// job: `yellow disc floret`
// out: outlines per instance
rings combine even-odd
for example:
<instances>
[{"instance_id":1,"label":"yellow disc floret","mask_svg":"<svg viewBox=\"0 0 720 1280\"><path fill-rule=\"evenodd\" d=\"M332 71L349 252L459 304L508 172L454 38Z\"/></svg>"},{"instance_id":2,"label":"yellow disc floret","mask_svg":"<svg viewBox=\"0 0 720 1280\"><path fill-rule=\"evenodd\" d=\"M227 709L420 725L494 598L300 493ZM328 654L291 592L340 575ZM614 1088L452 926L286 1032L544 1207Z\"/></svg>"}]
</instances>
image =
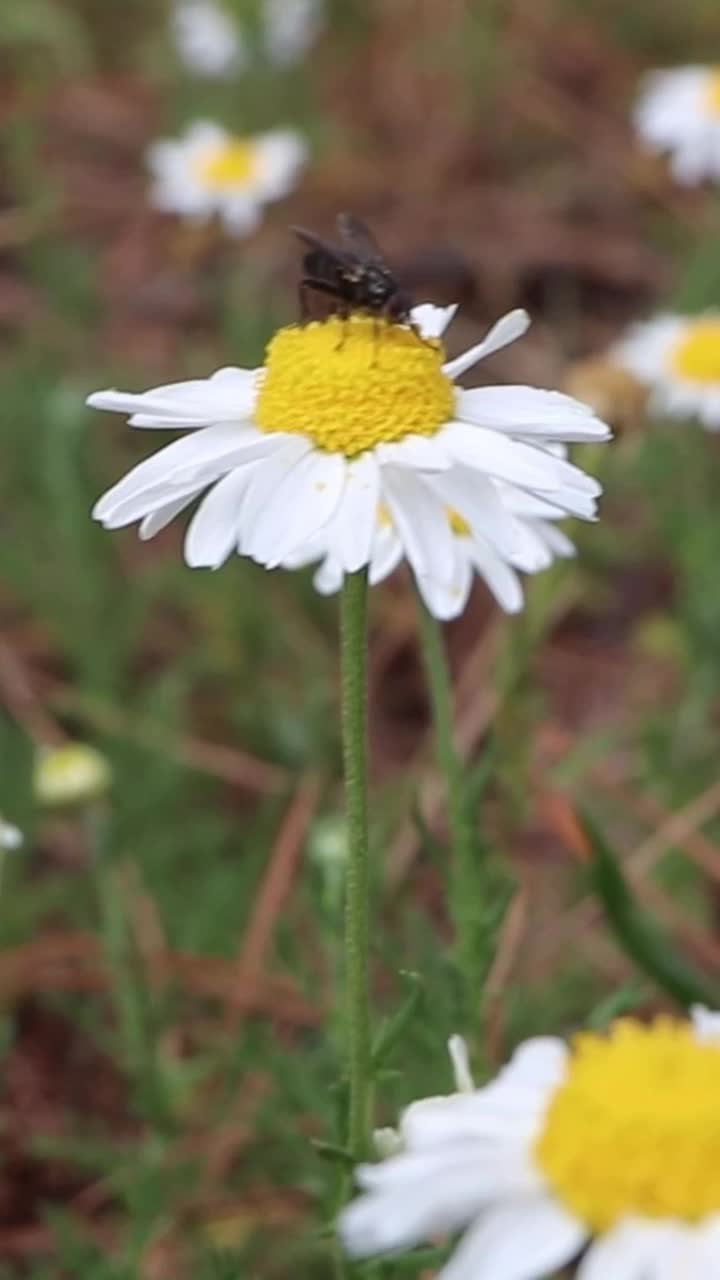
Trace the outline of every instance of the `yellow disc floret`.
<instances>
[{"instance_id":1,"label":"yellow disc floret","mask_svg":"<svg viewBox=\"0 0 720 1280\"><path fill-rule=\"evenodd\" d=\"M368 316L354 314L347 319L332 316L325 321L280 329L267 349L266 368L256 407L256 421L264 431L297 433L310 437L318 448L352 457L381 444L400 441L410 433L431 436L453 415L454 397L452 384L442 370L445 351L440 341L422 339L415 330Z\"/></svg>"},{"instance_id":2,"label":"yellow disc floret","mask_svg":"<svg viewBox=\"0 0 720 1280\"><path fill-rule=\"evenodd\" d=\"M672 360L675 372L688 380L709 384L720 384L720 315L716 318L700 320L690 325L672 354Z\"/></svg>"},{"instance_id":3,"label":"yellow disc floret","mask_svg":"<svg viewBox=\"0 0 720 1280\"><path fill-rule=\"evenodd\" d=\"M707 93L707 105L709 110L712 115L720 116L720 68L716 68L711 75Z\"/></svg>"},{"instance_id":4,"label":"yellow disc floret","mask_svg":"<svg viewBox=\"0 0 720 1280\"><path fill-rule=\"evenodd\" d=\"M552 1099L535 1152L536 1160L559 1199L595 1232L605 1231L625 1215L675 1219L693 1223L720 1212L720 1045L699 1042L690 1024L663 1018L648 1027L632 1020L617 1022L607 1039L590 1033L577 1038L565 1081Z\"/></svg>"},{"instance_id":5,"label":"yellow disc floret","mask_svg":"<svg viewBox=\"0 0 720 1280\"><path fill-rule=\"evenodd\" d=\"M217 190L225 190L248 185L255 176L257 165L256 149L251 142L240 139L234 139L218 147L198 160L200 176L205 185Z\"/></svg>"}]
</instances>

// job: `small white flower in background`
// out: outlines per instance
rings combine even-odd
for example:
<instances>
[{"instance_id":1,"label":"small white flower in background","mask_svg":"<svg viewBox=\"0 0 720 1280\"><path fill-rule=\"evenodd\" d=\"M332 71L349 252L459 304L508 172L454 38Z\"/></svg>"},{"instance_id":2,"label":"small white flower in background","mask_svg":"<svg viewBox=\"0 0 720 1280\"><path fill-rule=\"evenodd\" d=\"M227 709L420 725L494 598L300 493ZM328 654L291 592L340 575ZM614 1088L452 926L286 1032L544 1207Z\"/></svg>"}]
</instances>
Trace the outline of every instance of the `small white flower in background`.
<instances>
[{"instance_id":1,"label":"small white flower in background","mask_svg":"<svg viewBox=\"0 0 720 1280\"><path fill-rule=\"evenodd\" d=\"M570 1049L560 1040L548 1037L526 1041L491 1083L474 1091L423 1100L408 1107L401 1119L402 1150L379 1164L359 1166L356 1179L364 1192L341 1213L338 1230L348 1252L359 1257L407 1250L420 1243L465 1231L436 1280L542 1280L574 1260L587 1247L576 1272L577 1280L718 1280L720 1262L720 1016L696 1009L691 1022L659 1018L648 1026L629 1019L615 1023L607 1035L578 1035Z\"/></svg>"},{"instance_id":2,"label":"small white flower in background","mask_svg":"<svg viewBox=\"0 0 720 1280\"><path fill-rule=\"evenodd\" d=\"M585 406L565 395L521 386L500 386L463 390L454 381L478 361L524 333L530 321L518 310L501 319L478 346L448 362L441 336L455 309L424 305L413 310L414 329L360 314L281 329L270 343L264 370L223 369L208 379L175 384L137 395L110 390L89 396L90 406L129 414L132 426L191 431L138 466L99 500L92 514L109 529L140 521L140 537L151 538L205 490L209 491L189 524L184 555L190 566L217 568L236 550L270 569L317 548L318 535L332 526L335 564L343 574L377 562L378 513L388 512L394 538L418 578L451 595L457 588L457 537L448 519L449 507L508 564L543 542L507 506L508 493L534 517L557 512L593 520L600 485L549 447L559 441L606 440L609 429Z\"/></svg>"},{"instance_id":3,"label":"small white flower in background","mask_svg":"<svg viewBox=\"0 0 720 1280\"><path fill-rule=\"evenodd\" d=\"M284 198L295 186L307 158L307 145L296 131L281 129L246 137L234 136L220 125L209 121L198 121L191 125L180 139L155 142L148 150L148 162L153 178L151 201L157 208L196 221L205 221L216 213L230 232L236 235L249 235L260 224L263 205Z\"/></svg>"},{"instance_id":4,"label":"small white flower in background","mask_svg":"<svg viewBox=\"0 0 720 1280\"><path fill-rule=\"evenodd\" d=\"M707 66L689 66L651 73L646 79L634 111L634 123L640 138L653 150L670 154L673 177L685 184L700 183L704 178L720 180L720 64Z\"/></svg>"},{"instance_id":5,"label":"small white flower in background","mask_svg":"<svg viewBox=\"0 0 720 1280\"><path fill-rule=\"evenodd\" d=\"M38 753L34 771L34 791L37 802L44 807L70 807L91 803L105 796L112 785L112 773L110 765L105 756L95 748L87 744L76 742L53 748L44 748Z\"/></svg>"},{"instance_id":6,"label":"small white flower in background","mask_svg":"<svg viewBox=\"0 0 720 1280\"><path fill-rule=\"evenodd\" d=\"M650 407L658 413L679 418L696 417L710 431L720 430L720 309L693 315L663 314L634 326L612 351L612 357L651 390Z\"/></svg>"},{"instance_id":7,"label":"small white flower in background","mask_svg":"<svg viewBox=\"0 0 720 1280\"><path fill-rule=\"evenodd\" d=\"M269 61L279 66L287 66L301 59L317 40L324 23L324 0L264 0L262 15L263 45Z\"/></svg>"},{"instance_id":8,"label":"small white flower in background","mask_svg":"<svg viewBox=\"0 0 720 1280\"><path fill-rule=\"evenodd\" d=\"M175 44L180 58L189 71L200 76L222 77L243 69L247 65L248 56L246 44L238 25L226 8L217 0L177 0L171 12L171 26Z\"/></svg>"},{"instance_id":9,"label":"small white flower in background","mask_svg":"<svg viewBox=\"0 0 720 1280\"><path fill-rule=\"evenodd\" d=\"M0 815L0 852L10 852L18 850L24 844L24 838L22 833L19 828L8 822Z\"/></svg>"}]
</instances>

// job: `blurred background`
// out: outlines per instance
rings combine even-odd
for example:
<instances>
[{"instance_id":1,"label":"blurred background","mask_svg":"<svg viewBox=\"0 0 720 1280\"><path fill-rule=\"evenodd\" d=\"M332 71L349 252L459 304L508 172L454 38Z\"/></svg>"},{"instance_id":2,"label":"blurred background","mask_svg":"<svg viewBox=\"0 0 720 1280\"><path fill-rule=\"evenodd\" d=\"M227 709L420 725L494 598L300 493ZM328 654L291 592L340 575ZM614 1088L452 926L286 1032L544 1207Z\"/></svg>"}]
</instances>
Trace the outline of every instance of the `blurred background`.
<instances>
[{"instance_id":1,"label":"blurred background","mask_svg":"<svg viewBox=\"0 0 720 1280\"><path fill-rule=\"evenodd\" d=\"M720 42L717 0L336 0L315 10L313 32L288 55L271 52L261 0L226 0L226 12L243 32L244 56L228 75L198 75L182 60L170 4L155 0L5 0L0 13L0 422L0 811L25 834L23 849L5 855L0 903L0 1277L136 1280L329 1278L328 1244L319 1233L332 1171L313 1142L333 1140L338 1055L331 1028L343 855L337 701L336 603L317 597L308 574L269 573L239 558L215 574L183 567L179 526L142 545L133 530L105 534L88 516L95 498L158 442L83 407L90 390L115 385L134 390L260 361L274 327L297 318L298 252L290 223L330 234L340 208L366 217L415 298L462 304L449 337L451 353L470 345L508 308L527 307L535 321L527 337L487 363L482 378L573 389L613 422L615 443L580 455L607 487L600 524L573 531L579 557L530 581L526 612L506 620L481 585L447 636L459 695L458 732L479 798L488 937L483 1060L496 1065L519 1038L540 1030L567 1031L608 1007L651 1008L658 998L615 944L590 893L577 810L594 815L639 893L693 964L716 975L720 966L719 676L720 452L698 426L647 421L638 392L602 359L629 322L662 308L720 303L720 219L712 190L675 186L664 162L641 151L629 117L645 69L703 60ZM372 595L373 832L378 910L373 981L378 1007L391 1011L405 994L400 969L423 973L423 1012L406 1027L381 1096L387 1123L410 1097L448 1087L444 1041L454 1028L443 894L446 830L417 646L414 599L402 575ZM265 208L259 228L244 239L151 207L146 149L204 117L241 134L292 127L306 138L310 156L293 192ZM36 752L74 739L94 745L110 763L114 784L100 807L58 814L39 807L32 788Z\"/></svg>"}]
</instances>

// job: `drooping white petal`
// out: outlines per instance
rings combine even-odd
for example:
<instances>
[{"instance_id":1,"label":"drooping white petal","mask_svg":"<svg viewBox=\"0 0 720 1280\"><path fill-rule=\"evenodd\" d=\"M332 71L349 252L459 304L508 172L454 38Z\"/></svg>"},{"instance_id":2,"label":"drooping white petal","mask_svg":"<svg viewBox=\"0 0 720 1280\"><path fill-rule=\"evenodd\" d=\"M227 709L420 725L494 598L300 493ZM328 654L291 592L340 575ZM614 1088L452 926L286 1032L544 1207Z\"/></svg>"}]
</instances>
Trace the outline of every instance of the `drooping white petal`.
<instances>
[{"instance_id":1,"label":"drooping white petal","mask_svg":"<svg viewBox=\"0 0 720 1280\"><path fill-rule=\"evenodd\" d=\"M427 477L426 482L444 501L449 509L456 512L465 519L474 534L481 536L505 558L518 563L527 543L526 531L522 523L515 518L509 503L502 500L500 492L493 482L479 472L460 467L455 467L439 476Z\"/></svg>"},{"instance_id":2,"label":"drooping white petal","mask_svg":"<svg viewBox=\"0 0 720 1280\"><path fill-rule=\"evenodd\" d=\"M196 493L192 491L174 499L163 506L157 508L143 518L138 530L140 539L144 541L152 538L163 529L192 502Z\"/></svg>"},{"instance_id":3,"label":"drooping white petal","mask_svg":"<svg viewBox=\"0 0 720 1280\"><path fill-rule=\"evenodd\" d=\"M278 485L257 523L249 543L251 555L269 568L275 568L281 564L285 556L315 536L334 516L344 488L346 467L345 459L341 455L312 450L301 458Z\"/></svg>"},{"instance_id":4,"label":"drooping white petal","mask_svg":"<svg viewBox=\"0 0 720 1280\"><path fill-rule=\"evenodd\" d=\"M399 467L432 472L443 471L450 467L450 461L443 449L441 438L436 436L430 438L411 433L398 442L378 445L374 451L380 465L390 465Z\"/></svg>"},{"instance_id":5,"label":"drooping white petal","mask_svg":"<svg viewBox=\"0 0 720 1280\"><path fill-rule=\"evenodd\" d=\"M552 493L564 483L576 482L583 487L588 479L577 469L541 449L523 443L490 429L453 421L441 433L443 447L451 458L459 464L475 468L486 474L520 486ZM593 493L598 487L595 481L590 481L590 489ZM565 472L569 466L572 472Z\"/></svg>"},{"instance_id":6,"label":"drooping white petal","mask_svg":"<svg viewBox=\"0 0 720 1280\"><path fill-rule=\"evenodd\" d=\"M419 331L422 337L426 339L438 338L442 336L454 317L457 310L457 304L442 307L429 303L424 303L413 307L411 311L411 322Z\"/></svg>"},{"instance_id":7,"label":"drooping white petal","mask_svg":"<svg viewBox=\"0 0 720 1280\"><path fill-rule=\"evenodd\" d=\"M401 1249L458 1229L473 1218L496 1196L522 1186L522 1173L516 1161L506 1169L496 1161L484 1161L469 1146L464 1149L452 1148L423 1157L401 1154L375 1166L362 1166L358 1178L367 1185L373 1172L382 1180L368 1192L352 1202L340 1216L339 1233L348 1252L354 1256L364 1256Z\"/></svg>"},{"instance_id":8,"label":"drooping white petal","mask_svg":"<svg viewBox=\"0 0 720 1280\"><path fill-rule=\"evenodd\" d=\"M387 527L379 530L376 534L370 566L369 581L371 586L377 585L397 569L403 557L403 549L402 544L394 529Z\"/></svg>"},{"instance_id":9,"label":"drooping white petal","mask_svg":"<svg viewBox=\"0 0 720 1280\"><path fill-rule=\"evenodd\" d=\"M204 428L170 444L136 466L98 500L92 512L94 518L103 521L112 516L116 507L145 490L160 485L189 485L195 482L201 486L204 480L210 481L229 467L262 454L273 447L272 438L252 428L243 428L227 423ZM168 500L175 496L170 491Z\"/></svg>"},{"instance_id":10,"label":"drooping white petal","mask_svg":"<svg viewBox=\"0 0 720 1280\"><path fill-rule=\"evenodd\" d=\"M611 434L607 425L595 416L590 407L563 393L530 387L506 385L457 390L457 414L459 419L519 436L538 436L550 439L556 438L568 442L599 441L607 440Z\"/></svg>"},{"instance_id":11,"label":"drooping white petal","mask_svg":"<svg viewBox=\"0 0 720 1280\"><path fill-rule=\"evenodd\" d=\"M658 1262L670 1249L675 1256L676 1231L672 1224L629 1218L619 1223L604 1236L594 1241L579 1268L577 1280L659 1280ZM677 1280L690 1280L687 1270L682 1269L677 1274Z\"/></svg>"},{"instance_id":12,"label":"drooping white petal","mask_svg":"<svg viewBox=\"0 0 720 1280\"><path fill-rule=\"evenodd\" d=\"M349 462L346 468L345 486L331 532L333 543L338 561L347 573L354 573L370 561L372 544L375 537L380 487L380 472L374 456L369 452Z\"/></svg>"},{"instance_id":13,"label":"drooping white petal","mask_svg":"<svg viewBox=\"0 0 720 1280\"><path fill-rule=\"evenodd\" d=\"M336 594L340 590L343 580L343 573L336 559L329 555L318 569L314 577L314 585L319 594L326 595Z\"/></svg>"},{"instance_id":14,"label":"drooping white petal","mask_svg":"<svg viewBox=\"0 0 720 1280\"><path fill-rule=\"evenodd\" d=\"M450 1037L448 1044L448 1050L453 1068L453 1072L456 1090L462 1093L473 1092L475 1087L471 1070L469 1052L466 1040L461 1036L456 1034Z\"/></svg>"},{"instance_id":15,"label":"drooping white petal","mask_svg":"<svg viewBox=\"0 0 720 1280\"><path fill-rule=\"evenodd\" d=\"M538 1196L501 1205L489 1210L466 1234L438 1276L438 1280L539 1280L572 1259L587 1238L587 1230L577 1219L549 1197Z\"/></svg>"},{"instance_id":16,"label":"drooping white petal","mask_svg":"<svg viewBox=\"0 0 720 1280\"><path fill-rule=\"evenodd\" d=\"M472 586L472 570L469 562L455 543L455 560L450 580L436 580L424 575L417 575L417 584L425 604L433 616L442 621L448 621L460 616L466 607Z\"/></svg>"},{"instance_id":17,"label":"drooping white petal","mask_svg":"<svg viewBox=\"0 0 720 1280\"><path fill-rule=\"evenodd\" d=\"M132 393L109 390L96 392L87 397L86 403L93 408L133 415L130 420L131 425L169 429L209 425L222 422L247 423L252 415L256 397L257 371L225 367L206 379L198 379L163 386L141 393Z\"/></svg>"},{"instance_id":18,"label":"drooping white petal","mask_svg":"<svg viewBox=\"0 0 720 1280\"><path fill-rule=\"evenodd\" d=\"M525 310L518 309L504 315L490 330L483 341L443 366L445 374L453 380L459 377L480 360L490 355L519 338L526 332L530 324L530 318Z\"/></svg>"},{"instance_id":19,"label":"drooping white petal","mask_svg":"<svg viewBox=\"0 0 720 1280\"><path fill-rule=\"evenodd\" d=\"M697 1038L703 1042L720 1041L720 1013L708 1009L704 1006L697 1004L692 1006L691 1011L692 1024Z\"/></svg>"},{"instance_id":20,"label":"drooping white petal","mask_svg":"<svg viewBox=\"0 0 720 1280\"><path fill-rule=\"evenodd\" d=\"M180 504L179 509L190 504L202 491L203 485L194 482L183 486L160 482L155 485L144 487L113 506L101 520L104 528L111 530L122 528L138 520L146 520L171 505L176 506Z\"/></svg>"},{"instance_id":21,"label":"drooping white petal","mask_svg":"<svg viewBox=\"0 0 720 1280\"><path fill-rule=\"evenodd\" d=\"M252 467L243 467L234 470L216 483L200 504L188 527L185 542L185 560L190 567L216 568L224 562L237 545L239 532L241 504L252 475Z\"/></svg>"},{"instance_id":22,"label":"drooping white petal","mask_svg":"<svg viewBox=\"0 0 720 1280\"><path fill-rule=\"evenodd\" d=\"M492 548L483 546L479 540L473 540L470 544L468 550L469 559L477 571L484 579L493 595L503 610L511 614L519 612L523 608L524 598L522 584L512 567L502 560Z\"/></svg>"},{"instance_id":23,"label":"drooping white petal","mask_svg":"<svg viewBox=\"0 0 720 1280\"><path fill-rule=\"evenodd\" d=\"M418 576L426 576L440 583L451 581L455 558L452 535L443 506L417 476L410 472L388 467L383 471L383 495L389 509L397 532L409 561Z\"/></svg>"}]
</instances>

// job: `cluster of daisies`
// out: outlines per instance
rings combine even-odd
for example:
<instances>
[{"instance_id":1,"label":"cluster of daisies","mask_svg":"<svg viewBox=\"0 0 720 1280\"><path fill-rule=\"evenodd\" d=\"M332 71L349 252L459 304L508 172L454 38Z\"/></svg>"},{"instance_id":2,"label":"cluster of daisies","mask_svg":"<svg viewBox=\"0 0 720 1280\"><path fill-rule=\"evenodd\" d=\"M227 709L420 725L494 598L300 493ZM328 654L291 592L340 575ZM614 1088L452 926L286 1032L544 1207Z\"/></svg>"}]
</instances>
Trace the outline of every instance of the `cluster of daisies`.
<instances>
[{"instance_id":1,"label":"cluster of daisies","mask_svg":"<svg viewBox=\"0 0 720 1280\"><path fill-rule=\"evenodd\" d=\"M295 186L307 159L307 143L296 129L278 128L258 134L237 134L214 120L195 120L179 138L156 141L148 150L147 161L151 177L150 200L157 209L198 223L217 218L231 236L250 235L260 223L264 206L285 197ZM262 0L257 31L245 30L223 0L176 0L171 12L171 32L182 65L194 75L215 78L240 77L257 59L280 69L298 61L310 50L321 32L324 19L323 0Z\"/></svg>"},{"instance_id":2,"label":"cluster of daisies","mask_svg":"<svg viewBox=\"0 0 720 1280\"><path fill-rule=\"evenodd\" d=\"M651 409L661 415L677 418L696 418L710 431L720 430L720 308L693 315L666 312L634 326L625 339L619 342L610 356L649 390ZM668 155L673 178L685 185L720 181L720 65L684 67L655 72L648 77L636 105L634 119L638 135L648 149Z\"/></svg>"}]
</instances>

